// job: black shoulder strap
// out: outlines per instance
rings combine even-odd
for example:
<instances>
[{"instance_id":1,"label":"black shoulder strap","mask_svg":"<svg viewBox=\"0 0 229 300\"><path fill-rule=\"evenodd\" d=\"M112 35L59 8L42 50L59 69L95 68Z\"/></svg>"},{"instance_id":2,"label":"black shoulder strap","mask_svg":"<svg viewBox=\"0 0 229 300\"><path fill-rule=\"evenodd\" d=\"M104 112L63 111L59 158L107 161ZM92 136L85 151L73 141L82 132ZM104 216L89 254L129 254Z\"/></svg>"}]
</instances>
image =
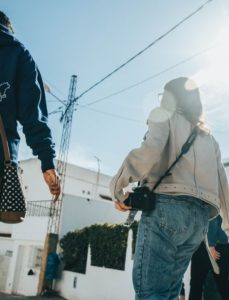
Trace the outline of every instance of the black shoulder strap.
<instances>
[{"instance_id":1,"label":"black shoulder strap","mask_svg":"<svg viewBox=\"0 0 229 300\"><path fill-rule=\"evenodd\" d=\"M189 150L191 146L196 138L196 137L200 130L198 126L195 126L190 135L186 141L183 145L180 153L176 159L167 170L158 180L154 186L152 191L154 191L160 184L164 178L170 175L170 172L173 167L174 167L184 154L186 154Z\"/></svg>"}]
</instances>

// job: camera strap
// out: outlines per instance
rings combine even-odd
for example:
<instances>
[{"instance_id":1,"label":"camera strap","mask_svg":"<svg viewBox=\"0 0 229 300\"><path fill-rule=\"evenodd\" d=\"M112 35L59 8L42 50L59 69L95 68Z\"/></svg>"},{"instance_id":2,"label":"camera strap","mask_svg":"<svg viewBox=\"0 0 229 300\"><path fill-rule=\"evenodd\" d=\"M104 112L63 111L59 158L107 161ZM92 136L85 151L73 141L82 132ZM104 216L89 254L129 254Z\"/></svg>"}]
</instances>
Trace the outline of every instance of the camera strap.
<instances>
[{"instance_id":1,"label":"camera strap","mask_svg":"<svg viewBox=\"0 0 229 300\"><path fill-rule=\"evenodd\" d=\"M176 159L167 170L158 180L154 186L152 190L153 191L158 187L164 178L172 174L170 172L172 169L178 162L182 157L182 156L188 152L191 146L195 140L197 135L198 134L200 129L199 128L198 126L195 126L185 143L183 145L181 149L181 151L179 155L178 155Z\"/></svg>"},{"instance_id":2,"label":"camera strap","mask_svg":"<svg viewBox=\"0 0 229 300\"><path fill-rule=\"evenodd\" d=\"M158 180L154 186L152 190L152 192L160 185L164 178L171 175L171 171L173 168L178 162L182 157L182 156L188 152L191 146L195 140L200 130L198 126L199 125L196 125L189 136L186 141L183 145L180 153L175 160L166 171ZM124 224L124 226L126 226L130 227L133 222L136 215L138 211L136 210L132 210L131 212L130 210L127 218Z\"/></svg>"}]
</instances>

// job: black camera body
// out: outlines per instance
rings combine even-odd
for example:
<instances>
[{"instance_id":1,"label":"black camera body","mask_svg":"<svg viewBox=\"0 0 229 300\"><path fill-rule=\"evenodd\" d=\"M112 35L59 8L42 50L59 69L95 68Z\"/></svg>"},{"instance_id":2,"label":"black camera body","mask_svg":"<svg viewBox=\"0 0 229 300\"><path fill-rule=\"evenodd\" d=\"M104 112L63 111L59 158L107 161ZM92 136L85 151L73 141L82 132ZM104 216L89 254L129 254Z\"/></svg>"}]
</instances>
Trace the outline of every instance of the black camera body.
<instances>
[{"instance_id":1,"label":"black camera body","mask_svg":"<svg viewBox=\"0 0 229 300\"><path fill-rule=\"evenodd\" d=\"M131 210L136 210L149 211L155 209L156 195L154 192L150 191L148 187L136 187L134 190L134 192L131 192L128 197L124 202L125 205L131 207Z\"/></svg>"}]
</instances>

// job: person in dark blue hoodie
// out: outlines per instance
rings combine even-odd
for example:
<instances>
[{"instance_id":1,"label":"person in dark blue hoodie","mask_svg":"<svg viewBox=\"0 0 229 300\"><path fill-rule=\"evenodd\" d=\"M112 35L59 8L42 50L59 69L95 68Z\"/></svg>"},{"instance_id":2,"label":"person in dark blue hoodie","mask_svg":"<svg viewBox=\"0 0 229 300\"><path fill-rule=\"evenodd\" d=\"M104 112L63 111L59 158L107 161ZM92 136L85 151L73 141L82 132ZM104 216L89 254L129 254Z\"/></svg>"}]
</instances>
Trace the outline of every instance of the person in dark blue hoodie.
<instances>
[{"instance_id":1,"label":"person in dark blue hoodie","mask_svg":"<svg viewBox=\"0 0 229 300\"><path fill-rule=\"evenodd\" d=\"M4 125L8 141L11 159L15 165L18 161L18 150L20 139L17 128L18 121L22 125L28 146L32 149L33 155L37 156L41 162L41 167L44 177L45 182L47 183L51 193L54 195L54 200L57 199L60 193L60 187L59 178L54 166L54 160L55 154L54 145L52 141L51 132L47 124L47 118L48 116L44 89L42 79L39 71L34 61L29 52L22 43L15 38L13 32L13 28L10 19L4 13L0 11L0 114L3 120ZM4 158L2 144L0 141L0 179L2 178L4 165Z\"/></svg>"}]
</instances>

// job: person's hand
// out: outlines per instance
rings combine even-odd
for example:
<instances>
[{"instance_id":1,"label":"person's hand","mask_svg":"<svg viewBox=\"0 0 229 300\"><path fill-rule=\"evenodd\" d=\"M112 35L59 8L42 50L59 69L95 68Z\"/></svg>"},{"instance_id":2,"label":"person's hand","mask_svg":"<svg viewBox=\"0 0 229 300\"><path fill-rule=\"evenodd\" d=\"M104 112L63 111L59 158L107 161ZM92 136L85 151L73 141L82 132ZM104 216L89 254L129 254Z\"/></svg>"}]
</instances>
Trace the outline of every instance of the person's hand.
<instances>
[{"instance_id":1,"label":"person's hand","mask_svg":"<svg viewBox=\"0 0 229 300\"><path fill-rule=\"evenodd\" d=\"M120 211L125 212L131 209L131 207L127 206L123 203L118 201L116 201L115 204L115 208ZM127 199L129 195L129 192L126 192L124 196L125 196L125 199Z\"/></svg>"},{"instance_id":2,"label":"person's hand","mask_svg":"<svg viewBox=\"0 0 229 300\"><path fill-rule=\"evenodd\" d=\"M116 203L115 201L115 208L120 211L125 212L131 209L131 207L127 206L123 203L117 201Z\"/></svg>"},{"instance_id":3,"label":"person's hand","mask_svg":"<svg viewBox=\"0 0 229 300\"><path fill-rule=\"evenodd\" d=\"M56 171L55 169L49 169L43 173L44 179L48 186L51 194L54 196L53 199L54 202L56 202L59 196L61 191L60 186L60 180L59 176Z\"/></svg>"},{"instance_id":4,"label":"person's hand","mask_svg":"<svg viewBox=\"0 0 229 300\"><path fill-rule=\"evenodd\" d=\"M209 247L210 252L212 256L215 260L219 260L221 256L219 252L217 251L216 251L215 247Z\"/></svg>"}]
</instances>

